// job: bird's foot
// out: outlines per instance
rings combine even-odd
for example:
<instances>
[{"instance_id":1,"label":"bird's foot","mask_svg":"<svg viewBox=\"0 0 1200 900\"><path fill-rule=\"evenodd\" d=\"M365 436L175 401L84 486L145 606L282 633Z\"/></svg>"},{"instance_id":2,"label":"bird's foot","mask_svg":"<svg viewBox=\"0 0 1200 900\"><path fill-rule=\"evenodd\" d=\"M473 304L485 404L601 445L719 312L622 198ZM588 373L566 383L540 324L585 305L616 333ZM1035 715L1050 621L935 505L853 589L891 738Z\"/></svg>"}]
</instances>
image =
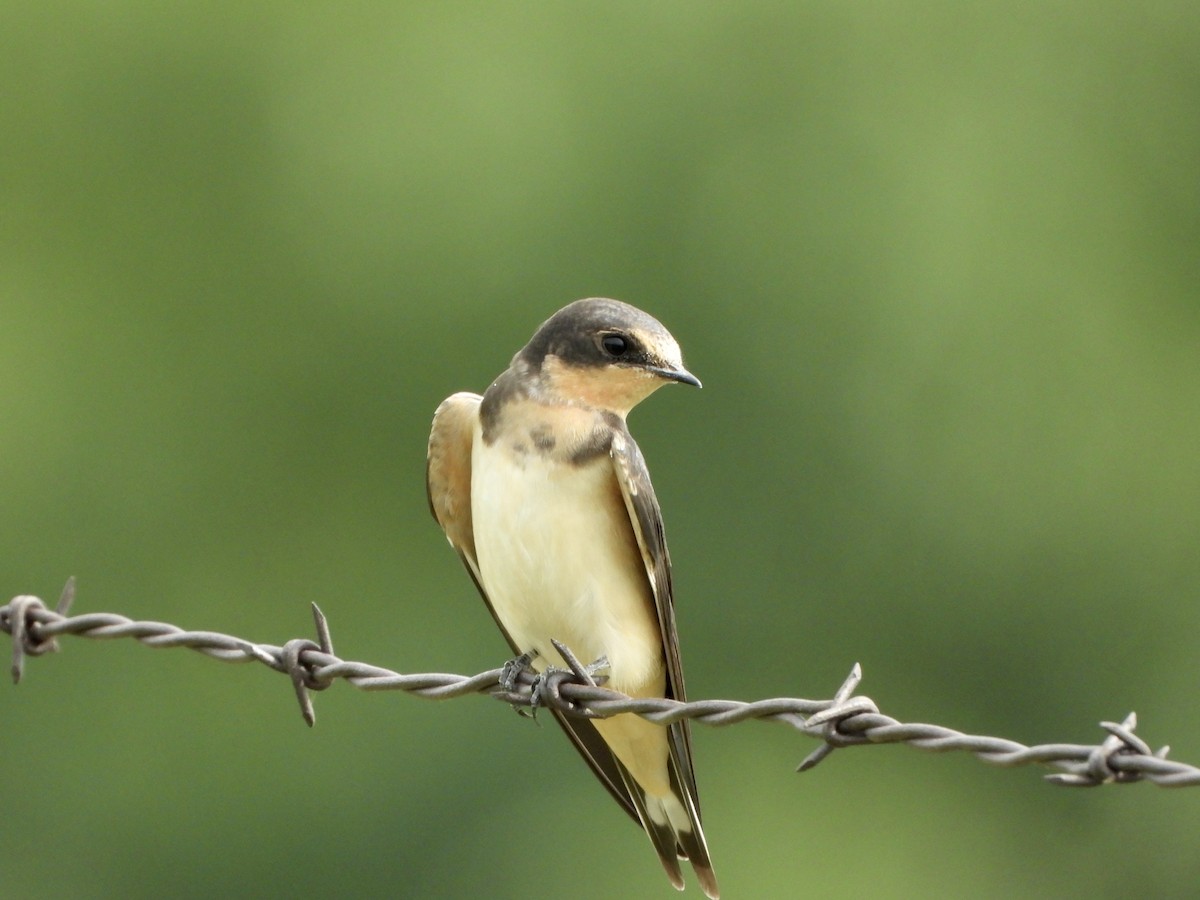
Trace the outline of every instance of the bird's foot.
<instances>
[{"instance_id":1,"label":"bird's foot","mask_svg":"<svg viewBox=\"0 0 1200 900\"><path fill-rule=\"evenodd\" d=\"M521 674L526 671L532 671L531 662L539 655L534 651L527 651L507 661L503 666L499 680L500 685L506 693L512 693Z\"/></svg>"},{"instance_id":2,"label":"bird's foot","mask_svg":"<svg viewBox=\"0 0 1200 900\"><path fill-rule=\"evenodd\" d=\"M606 680L603 676L598 681L593 677L597 672L610 667L609 659L605 654L587 665L582 664L569 647L557 640L551 638L551 643L563 658L570 670L581 684L596 686Z\"/></svg>"},{"instance_id":3,"label":"bird's foot","mask_svg":"<svg viewBox=\"0 0 1200 900\"><path fill-rule=\"evenodd\" d=\"M581 664L568 647L556 640L551 640L554 646L567 664L568 668L550 666L536 676L531 690L530 715L536 719L536 713L539 707L544 705L566 711L571 711L583 717L593 717L588 711L566 700L561 696L560 688L563 683L570 683L597 686L596 673L609 667L610 663L606 655L586 665Z\"/></svg>"},{"instance_id":4,"label":"bird's foot","mask_svg":"<svg viewBox=\"0 0 1200 900\"><path fill-rule=\"evenodd\" d=\"M566 704L560 693L560 687L565 682L574 681L574 674L568 669L556 666L547 666L544 670L536 675L531 688L529 711L517 710L536 721L538 709L544 705L553 708L560 708Z\"/></svg>"},{"instance_id":5,"label":"bird's foot","mask_svg":"<svg viewBox=\"0 0 1200 900\"><path fill-rule=\"evenodd\" d=\"M522 675L527 672L534 673L527 707L514 702L511 706L518 714L535 719L539 708L546 706L581 717L595 717L585 709L562 697L560 689L564 683L597 686L607 680L602 676L595 678L596 674L610 665L606 655L586 665L582 664L569 648L557 640L552 640L553 645L566 663L566 667L548 665L540 673L533 670L532 661L542 655L536 649L525 652L507 661L502 668L498 681L503 693L519 697L518 684Z\"/></svg>"}]
</instances>

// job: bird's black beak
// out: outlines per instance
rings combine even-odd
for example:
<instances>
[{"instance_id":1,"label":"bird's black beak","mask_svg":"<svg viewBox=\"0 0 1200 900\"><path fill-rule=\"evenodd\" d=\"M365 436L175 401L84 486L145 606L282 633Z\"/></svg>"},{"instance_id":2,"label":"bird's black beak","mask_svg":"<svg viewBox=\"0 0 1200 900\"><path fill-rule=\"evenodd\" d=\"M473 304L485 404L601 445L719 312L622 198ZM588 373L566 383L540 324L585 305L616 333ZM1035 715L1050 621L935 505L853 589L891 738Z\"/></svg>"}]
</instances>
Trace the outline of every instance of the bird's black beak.
<instances>
[{"instance_id":1,"label":"bird's black beak","mask_svg":"<svg viewBox=\"0 0 1200 900\"><path fill-rule=\"evenodd\" d=\"M675 369L671 369L655 367L651 367L649 370L656 375L665 379L694 386L698 388L702 387L700 380L683 368Z\"/></svg>"}]
</instances>

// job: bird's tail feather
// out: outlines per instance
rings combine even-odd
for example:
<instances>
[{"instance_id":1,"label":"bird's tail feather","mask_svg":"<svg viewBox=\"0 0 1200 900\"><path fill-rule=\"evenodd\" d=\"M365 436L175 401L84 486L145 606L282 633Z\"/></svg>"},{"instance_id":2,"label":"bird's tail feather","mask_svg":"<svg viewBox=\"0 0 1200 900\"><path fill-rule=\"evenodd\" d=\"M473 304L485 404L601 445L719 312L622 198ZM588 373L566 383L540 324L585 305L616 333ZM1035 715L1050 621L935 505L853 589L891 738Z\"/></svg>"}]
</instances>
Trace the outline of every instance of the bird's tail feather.
<instances>
[{"instance_id":1,"label":"bird's tail feather","mask_svg":"<svg viewBox=\"0 0 1200 900\"><path fill-rule=\"evenodd\" d=\"M676 767L671 764L671 793L660 796L649 795L621 765L621 772L642 824L672 885L678 890L683 890L685 886L679 863L680 858L689 861L706 896L713 900L718 900L719 893L698 811L690 799L688 792L682 789L677 776Z\"/></svg>"}]
</instances>

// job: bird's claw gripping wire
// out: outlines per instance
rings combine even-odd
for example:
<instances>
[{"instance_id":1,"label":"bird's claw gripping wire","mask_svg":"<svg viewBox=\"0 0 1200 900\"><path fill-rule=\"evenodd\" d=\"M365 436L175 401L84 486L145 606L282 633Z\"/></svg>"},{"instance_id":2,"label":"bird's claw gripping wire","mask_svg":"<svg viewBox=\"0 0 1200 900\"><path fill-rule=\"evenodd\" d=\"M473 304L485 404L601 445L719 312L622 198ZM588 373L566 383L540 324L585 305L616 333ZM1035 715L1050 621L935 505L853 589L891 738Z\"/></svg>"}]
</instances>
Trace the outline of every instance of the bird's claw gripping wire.
<instances>
[{"instance_id":1,"label":"bird's claw gripping wire","mask_svg":"<svg viewBox=\"0 0 1200 900\"><path fill-rule=\"evenodd\" d=\"M596 673L609 667L607 655L584 665L567 646L558 640L551 639L552 644L567 664L567 668L549 666L535 678L531 691L530 704L531 715L536 718L537 709L543 705L582 718L597 718L596 714L562 697L560 688L564 684L578 684L595 687L607 679L602 677L597 681Z\"/></svg>"},{"instance_id":2,"label":"bird's claw gripping wire","mask_svg":"<svg viewBox=\"0 0 1200 900\"><path fill-rule=\"evenodd\" d=\"M517 683L523 673L532 670L532 662L538 655L532 651L527 651L507 661L502 668L498 681L504 693L510 694L515 692Z\"/></svg>"},{"instance_id":3,"label":"bird's claw gripping wire","mask_svg":"<svg viewBox=\"0 0 1200 900\"><path fill-rule=\"evenodd\" d=\"M584 666L565 644L553 639L550 641L566 663L568 667L548 666L540 672L534 672L531 662L541 654L534 651L528 651L508 661L501 670L499 681L503 693L515 695L517 683L523 673L529 672L533 673L528 700L528 708L513 702L513 708L518 714L536 719L538 708L547 707L579 717L597 717L589 711L563 697L560 689L563 684L577 684L595 687L604 682L603 676L598 681L595 674L609 666L608 658L604 656Z\"/></svg>"}]
</instances>

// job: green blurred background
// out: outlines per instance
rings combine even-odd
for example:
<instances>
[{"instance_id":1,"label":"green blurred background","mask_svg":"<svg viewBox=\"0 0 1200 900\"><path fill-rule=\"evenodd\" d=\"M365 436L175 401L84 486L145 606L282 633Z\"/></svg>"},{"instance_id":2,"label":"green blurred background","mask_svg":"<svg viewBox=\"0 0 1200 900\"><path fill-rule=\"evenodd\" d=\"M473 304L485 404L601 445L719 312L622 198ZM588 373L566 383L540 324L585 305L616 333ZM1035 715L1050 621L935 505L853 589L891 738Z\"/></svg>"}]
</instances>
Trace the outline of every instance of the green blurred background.
<instances>
[{"instance_id":1,"label":"green blurred background","mask_svg":"<svg viewBox=\"0 0 1200 900\"><path fill-rule=\"evenodd\" d=\"M892 715L1030 742L1099 740L1098 722L1137 709L1145 739L1199 762L1200 475L1200 6L1178 3L261 3L4 3L0 31L0 594L55 597L68 574L79 576L78 612L110 611L274 643L311 634L310 600L328 612L339 654L402 670L473 672L500 664L507 650L425 506L423 471L428 420L444 395L484 387L550 312L578 296L613 295L648 309L674 331L704 391L664 390L631 417L667 513L689 690L698 697L829 696L856 660L865 665L864 691ZM318 727L306 730L281 676L177 651L69 638L58 657L32 660L20 688L0 687L0 746L7 766L0 822L0 895L17 898L281 896L525 897L552 889L572 898L673 897L647 842L606 797L553 726L536 727L482 697L440 703L338 687L317 696ZM798 896L952 897L1195 896L1198 793L1139 786L1075 792L1044 785L1038 775L895 747L844 751L803 777L791 770L815 744L772 724L697 731L697 766L714 860L727 898Z\"/></svg>"}]
</instances>

